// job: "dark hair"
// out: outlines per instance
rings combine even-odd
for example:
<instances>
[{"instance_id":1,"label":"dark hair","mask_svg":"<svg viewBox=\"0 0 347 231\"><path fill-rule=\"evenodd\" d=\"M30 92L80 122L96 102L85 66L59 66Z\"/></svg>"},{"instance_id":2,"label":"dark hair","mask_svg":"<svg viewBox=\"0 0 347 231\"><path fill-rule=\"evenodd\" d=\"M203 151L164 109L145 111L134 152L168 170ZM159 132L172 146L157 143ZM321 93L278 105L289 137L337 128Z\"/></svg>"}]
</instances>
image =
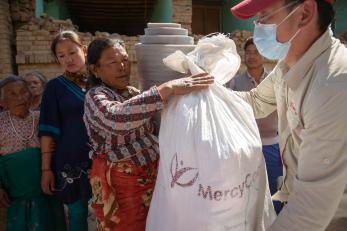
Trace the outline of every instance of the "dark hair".
<instances>
[{"instance_id":1,"label":"dark hair","mask_svg":"<svg viewBox=\"0 0 347 231\"><path fill-rule=\"evenodd\" d=\"M253 39L253 37L248 37L250 38L247 38L243 46L244 52L246 50L249 45L255 45Z\"/></svg>"},{"instance_id":2,"label":"dark hair","mask_svg":"<svg viewBox=\"0 0 347 231\"><path fill-rule=\"evenodd\" d=\"M335 12L333 6L325 0L316 0L317 4L318 13L319 19L319 24L320 32L323 33L326 31L329 26L333 21L335 17ZM306 0L285 0L286 5L287 4L297 2L296 4L290 6L289 8L292 10L295 6L304 2Z\"/></svg>"},{"instance_id":3,"label":"dark hair","mask_svg":"<svg viewBox=\"0 0 347 231\"><path fill-rule=\"evenodd\" d=\"M23 82L26 87L28 90L29 92L29 89L25 81L22 77L15 75L12 74L8 75L3 79L0 82L0 99L4 98L3 97L3 89L6 85L14 82L19 82L17 81Z\"/></svg>"},{"instance_id":4,"label":"dark hair","mask_svg":"<svg viewBox=\"0 0 347 231\"><path fill-rule=\"evenodd\" d=\"M347 31L343 33L339 36L339 38L342 43L347 45Z\"/></svg>"},{"instance_id":5,"label":"dark hair","mask_svg":"<svg viewBox=\"0 0 347 231\"><path fill-rule=\"evenodd\" d=\"M111 47L120 47L124 48L124 42L121 40L114 40L107 38L95 38L89 45L87 51L87 60L88 68L89 72L88 77L89 86L92 87L98 85L100 85L102 82L100 78L96 78L96 77L93 73L90 68L90 65L99 65L99 61L104 50Z\"/></svg>"},{"instance_id":6,"label":"dark hair","mask_svg":"<svg viewBox=\"0 0 347 231\"><path fill-rule=\"evenodd\" d=\"M24 74L24 80L26 77L33 76L34 76L38 78L41 82L43 86L44 87L47 82L47 79L41 72L37 71L31 71Z\"/></svg>"},{"instance_id":7,"label":"dark hair","mask_svg":"<svg viewBox=\"0 0 347 231\"><path fill-rule=\"evenodd\" d=\"M55 36L51 44L51 51L55 59L57 60L56 49L57 44L65 40L69 40L74 43L80 47L83 47L83 44L79 36L76 32L72 31L62 31L55 35Z\"/></svg>"}]
</instances>

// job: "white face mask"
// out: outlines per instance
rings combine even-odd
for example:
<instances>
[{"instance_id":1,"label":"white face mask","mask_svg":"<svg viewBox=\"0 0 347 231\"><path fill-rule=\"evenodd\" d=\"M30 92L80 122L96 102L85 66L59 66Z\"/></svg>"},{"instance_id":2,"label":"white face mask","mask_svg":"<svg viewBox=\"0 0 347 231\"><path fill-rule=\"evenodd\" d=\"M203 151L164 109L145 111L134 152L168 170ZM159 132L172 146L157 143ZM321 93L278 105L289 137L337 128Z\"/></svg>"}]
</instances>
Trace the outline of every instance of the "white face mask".
<instances>
[{"instance_id":1,"label":"white face mask","mask_svg":"<svg viewBox=\"0 0 347 231\"><path fill-rule=\"evenodd\" d=\"M284 43L277 42L277 27L290 17L299 7L298 6L291 12L278 24L262 24L258 22L255 22L254 34L253 36L254 42L260 54L267 58L272 60L276 60L283 59L287 54L289 50L292 41L297 35L300 31L300 29L296 32L290 40ZM272 15L278 12L278 11L291 5L292 3L287 5L276 10Z\"/></svg>"}]
</instances>

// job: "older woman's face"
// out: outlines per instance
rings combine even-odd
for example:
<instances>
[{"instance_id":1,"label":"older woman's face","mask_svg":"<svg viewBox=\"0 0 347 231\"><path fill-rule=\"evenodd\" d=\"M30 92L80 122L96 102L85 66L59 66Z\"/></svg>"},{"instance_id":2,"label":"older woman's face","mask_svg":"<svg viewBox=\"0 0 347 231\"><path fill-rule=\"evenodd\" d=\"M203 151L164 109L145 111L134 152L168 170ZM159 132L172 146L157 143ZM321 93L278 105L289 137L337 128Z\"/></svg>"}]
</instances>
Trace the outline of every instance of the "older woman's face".
<instances>
[{"instance_id":1,"label":"older woman's face","mask_svg":"<svg viewBox=\"0 0 347 231\"><path fill-rule=\"evenodd\" d=\"M41 96L43 92L43 84L41 80L37 77L33 75L29 75L29 76L24 77L25 80L29 89L33 96Z\"/></svg>"},{"instance_id":2,"label":"older woman's face","mask_svg":"<svg viewBox=\"0 0 347 231\"><path fill-rule=\"evenodd\" d=\"M12 113L14 114L26 112L30 108L31 98L31 94L28 88L24 82L20 81L16 81L16 82L9 83L5 85L2 89L3 99L3 103L6 108Z\"/></svg>"},{"instance_id":3,"label":"older woman's face","mask_svg":"<svg viewBox=\"0 0 347 231\"><path fill-rule=\"evenodd\" d=\"M122 89L126 88L129 84L130 76L130 63L128 59L128 55L125 49L121 47L110 47L105 49L102 53L99 61L99 65L95 66L95 71L98 78L101 78L102 81L109 86L115 89Z\"/></svg>"}]
</instances>

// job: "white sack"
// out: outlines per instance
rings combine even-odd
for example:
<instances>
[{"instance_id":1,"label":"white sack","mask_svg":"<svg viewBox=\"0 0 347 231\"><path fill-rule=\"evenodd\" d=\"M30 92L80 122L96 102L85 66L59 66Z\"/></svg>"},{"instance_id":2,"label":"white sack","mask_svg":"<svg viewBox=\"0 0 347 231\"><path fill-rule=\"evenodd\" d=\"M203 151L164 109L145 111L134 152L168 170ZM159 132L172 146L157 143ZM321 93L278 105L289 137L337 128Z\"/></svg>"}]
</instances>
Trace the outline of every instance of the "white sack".
<instances>
[{"instance_id":1,"label":"white sack","mask_svg":"<svg viewBox=\"0 0 347 231\"><path fill-rule=\"evenodd\" d=\"M262 147L259 134L252 110L249 105L231 91L218 84L214 84L208 89L188 95L171 99L161 116L161 125L159 137L160 156L159 172L147 220L146 230L151 231L222 231L226 230L241 231L263 231L271 224L275 216L268 187L265 165L262 153ZM217 82L224 83L230 80L239 67L240 59L236 52L234 42L222 35L200 40L195 50L186 56L176 52L163 61L170 67L181 72L189 71L193 74L200 72L204 69L215 76ZM199 64L201 68L194 64Z\"/></svg>"}]
</instances>

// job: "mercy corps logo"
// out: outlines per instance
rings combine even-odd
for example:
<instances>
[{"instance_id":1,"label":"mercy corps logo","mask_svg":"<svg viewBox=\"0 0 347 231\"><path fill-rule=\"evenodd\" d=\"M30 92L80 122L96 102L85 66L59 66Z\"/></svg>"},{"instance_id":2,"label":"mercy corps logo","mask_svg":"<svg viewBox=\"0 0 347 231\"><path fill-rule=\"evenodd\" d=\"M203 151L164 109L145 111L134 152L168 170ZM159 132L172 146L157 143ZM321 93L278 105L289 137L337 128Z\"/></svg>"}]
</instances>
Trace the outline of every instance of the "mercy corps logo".
<instances>
[{"instance_id":1,"label":"mercy corps logo","mask_svg":"<svg viewBox=\"0 0 347 231\"><path fill-rule=\"evenodd\" d=\"M181 161L179 163L177 156L177 152L173 157L171 161L171 173L172 179L171 183L171 187L172 189L175 185L176 184L182 187L189 187L193 185L197 179L199 174L199 172L197 168L187 167L183 167L184 163L185 162ZM189 179L185 182L183 182L182 183L181 178L186 175L191 175L191 179L187 178Z\"/></svg>"},{"instance_id":2,"label":"mercy corps logo","mask_svg":"<svg viewBox=\"0 0 347 231\"><path fill-rule=\"evenodd\" d=\"M248 173L240 184L234 186L226 189L217 189L211 186L204 187L200 182L199 185L198 191L196 195L203 199L219 201L237 198L241 198L245 195L246 191L250 189L252 185L254 185L259 175L259 166L257 170L252 173ZM184 162L178 160L177 153L173 157L171 161L171 178L172 176L171 184L171 188L173 188L177 185L184 188L193 186L198 178L199 174L198 168L188 167L184 167Z\"/></svg>"}]
</instances>

